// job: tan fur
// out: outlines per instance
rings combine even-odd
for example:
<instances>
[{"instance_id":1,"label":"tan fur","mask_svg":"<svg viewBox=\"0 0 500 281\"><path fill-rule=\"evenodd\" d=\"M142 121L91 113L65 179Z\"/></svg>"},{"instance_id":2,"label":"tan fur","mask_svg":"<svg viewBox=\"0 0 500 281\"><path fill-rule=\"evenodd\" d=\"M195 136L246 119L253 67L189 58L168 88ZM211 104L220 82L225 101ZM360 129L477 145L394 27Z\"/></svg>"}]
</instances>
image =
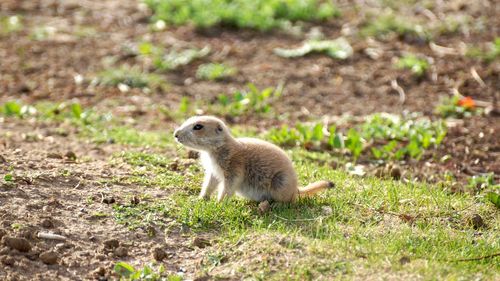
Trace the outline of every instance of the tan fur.
<instances>
[{"instance_id":1,"label":"tan fur","mask_svg":"<svg viewBox=\"0 0 500 281\"><path fill-rule=\"evenodd\" d=\"M205 176L200 195L201 198L208 198L216 189L218 193L217 200L220 201L235 194L256 201L262 201L269 200L285 202L291 202L300 197L312 195L322 190L334 186L330 181L319 181L311 184L302 189L297 187L297 176L291 161L285 152L277 146L262 140L251 138L236 138L232 137L228 128L221 120L211 116L196 116L188 119L175 131L174 135L177 141L185 146L200 152L202 164L205 170Z\"/></svg>"}]
</instances>

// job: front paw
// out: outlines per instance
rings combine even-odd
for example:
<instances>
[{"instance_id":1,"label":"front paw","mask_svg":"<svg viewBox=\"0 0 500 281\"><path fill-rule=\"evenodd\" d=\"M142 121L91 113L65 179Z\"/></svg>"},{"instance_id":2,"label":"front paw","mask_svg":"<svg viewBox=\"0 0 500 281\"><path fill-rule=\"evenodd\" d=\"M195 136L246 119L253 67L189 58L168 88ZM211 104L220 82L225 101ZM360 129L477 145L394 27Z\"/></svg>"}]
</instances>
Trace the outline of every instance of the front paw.
<instances>
[{"instance_id":1,"label":"front paw","mask_svg":"<svg viewBox=\"0 0 500 281\"><path fill-rule=\"evenodd\" d=\"M210 199L210 196L206 194L200 194L198 197L199 200L204 200L206 201Z\"/></svg>"}]
</instances>

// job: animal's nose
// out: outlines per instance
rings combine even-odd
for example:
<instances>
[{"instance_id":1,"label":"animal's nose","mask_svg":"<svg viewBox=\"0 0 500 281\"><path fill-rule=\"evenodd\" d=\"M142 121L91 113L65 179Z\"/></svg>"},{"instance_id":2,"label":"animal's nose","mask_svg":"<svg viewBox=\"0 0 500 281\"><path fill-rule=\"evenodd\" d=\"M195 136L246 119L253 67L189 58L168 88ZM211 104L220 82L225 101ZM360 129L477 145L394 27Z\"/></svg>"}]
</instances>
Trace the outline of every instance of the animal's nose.
<instances>
[{"instance_id":1,"label":"animal's nose","mask_svg":"<svg viewBox=\"0 0 500 281\"><path fill-rule=\"evenodd\" d=\"M176 129L174 132L174 137L177 138L179 137L179 133Z\"/></svg>"}]
</instances>

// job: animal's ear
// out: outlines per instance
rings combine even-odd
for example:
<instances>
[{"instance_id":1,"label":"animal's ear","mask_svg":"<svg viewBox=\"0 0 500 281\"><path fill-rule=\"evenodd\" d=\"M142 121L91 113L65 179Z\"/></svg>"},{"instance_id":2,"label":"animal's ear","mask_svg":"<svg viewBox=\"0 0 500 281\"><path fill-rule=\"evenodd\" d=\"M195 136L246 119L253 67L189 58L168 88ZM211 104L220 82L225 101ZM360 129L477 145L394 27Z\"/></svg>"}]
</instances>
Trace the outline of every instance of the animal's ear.
<instances>
[{"instance_id":1,"label":"animal's ear","mask_svg":"<svg viewBox=\"0 0 500 281\"><path fill-rule=\"evenodd\" d=\"M218 124L216 128L216 133L218 134L222 132L223 130L222 126L219 124Z\"/></svg>"}]
</instances>

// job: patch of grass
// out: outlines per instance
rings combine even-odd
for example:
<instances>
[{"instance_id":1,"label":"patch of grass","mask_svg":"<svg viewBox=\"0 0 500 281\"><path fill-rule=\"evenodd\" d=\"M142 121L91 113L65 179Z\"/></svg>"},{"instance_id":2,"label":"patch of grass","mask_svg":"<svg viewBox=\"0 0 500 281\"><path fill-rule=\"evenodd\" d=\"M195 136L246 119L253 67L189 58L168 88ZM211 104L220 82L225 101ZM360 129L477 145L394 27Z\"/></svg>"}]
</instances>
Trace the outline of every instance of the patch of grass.
<instances>
[{"instance_id":1,"label":"patch of grass","mask_svg":"<svg viewBox=\"0 0 500 281\"><path fill-rule=\"evenodd\" d=\"M23 28L22 18L17 15L13 15L15 16L9 16L3 17L5 16L0 16L0 36L5 36L12 33L17 32L22 30Z\"/></svg>"},{"instance_id":2,"label":"patch of grass","mask_svg":"<svg viewBox=\"0 0 500 281\"><path fill-rule=\"evenodd\" d=\"M341 37L334 40L309 40L303 43L301 47L293 49L288 49L278 48L274 49L274 53L282 57L291 58L304 56L310 53L324 53L329 56L333 58L340 59L346 59L353 55L353 50L351 46L345 38Z\"/></svg>"},{"instance_id":3,"label":"patch of grass","mask_svg":"<svg viewBox=\"0 0 500 281\"><path fill-rule=\"evenodd\" d=\"M199 79L206 80L220 80L231 77L235 75L237 71L236 68L230 67L224 64L218 63L210 63L208 64L203 64L199 66L196 73L196 77Z\"/></svg>"},{"instance_id":4,"label":"patch of grass","mask_svg":"<svg viewBox=\"0 0 500 281\"><path fill-rule=\"evenodd\" d=\"M215 272L227 277L229 268L242 275L277 280L288 274L295 280L314 280L327 275L329 279L335 276L360 277L364 273L381 274L381 268L395 274L409 274L423 278L482 277L486 279L498 276L494 268L498 268L498 258L469 262L452 262L456 260L478 257L496 253L500 250L500 238L496 226L500 222L494 206L471 195L450 193L430 185L411 182L403 183L369 177L365 178L353 177L327 166L318 165L303 157L303 149L294 149L289 152L294 160L300 182L304 184L321 179L329 179L337 184L335 189L292 204L274 203L269 213L259 214L257 204L235 198L219 203L197 199L196 195L200 185L201 171L195 177L186 179L180 172L165 185L173 192L168 202L160 201L115 210L115 216L133 213L133 222L145 217L172 220L187 227L196 233L217 232L217 239L224 245L218 245L204 257L204 265ZM482 235L476 236L477 230L467 223L470 212L480 214L487 226L481 230ZM152 155L135 164L161 167L168 162L160 156ZM173 181L184 180L190 189L178 189ZM401 266L401 259L409 260L409 264ZM153 181L157 175L148 175ZM251 256L259 256L259 261L255 260ZM223 251L231 246L231 252Z\"/></svg>"},{"instance_id":5,"label":"patch of grass","mask_svg":"<svg viewBox=\"0 0 500 281\"><path fill-rule=\"evenodd\" d=\"M497 37L493 42L489 43L489 47L485 49L474 47L468 49L466 54L467 56L477 58L485 62L490 63L494 61L500 57L500 37Z\"/></svg>"},{"instance_id":6,"label":"patch of grass","mask_svg":"<svg viewBox=\"0 0 500 281\"><path fill-rule=\"evenodd\" d=\"M161 71L169 71L177 69L178 67L186 65L197 59L204 57L210 53L210 48L207 46L201 49L194 48L186 49L174 49L167 51L160 47L153 45L152 43L144 42L139 45L138 50L141 55L146 58L152 61L153 66L157 69Z\"/></svg>"},{"instance_id":7,"label":"patch of grass","mask_svg":"<svg viewBox=\"0 0 500 281\"><path fill-rule=\"evenodd\" d=\"M231 1L219 0L143 0L154 12L153 20L162 20L168 24L176 25L193 24L197 27L204 28L216 25L221 25L234 26L240 28L250 28L264 31L269 29L287 26L292 22L301 21L317 21L329 19L339 15L339 12L333 4L329 1L307 0L258 0L254 1L236 0Z\"/></svg>"},{"instance_id":8,"label":"patch of grass","mask_svg":"<svg viewBox=\"0 0 500 281\"><path fill-rule=\"evenodd\" d=\"M131 88L151 88L151 89L164 87L166 84L163 78L157 74L149 73L142 71L135 67L131 67L123 66L119 68L106 69L98 74L95 82L102 85L109 86L117 86L124 85Z\"/></svg>"},{"instance_id":9,"label":"patch of grass","mask_svg":"<svg viewBox=\"0 0 500 281\"><path fill-rule=\"evenodd\" d=\"M429 67L429 63L427 59L421 58L415 55L411 54L408 54L398 59L395 66L401 69L406 69L411 70L411 71L414 75L419 77L424 75Z\"/></svg>"},{"instance_id":10,"label":"patch of grass","mask_svg":"<svg viewBox=\"0 0 500 281\"><path fill-rule=\"evenodd\" d=\"M0 106L0 115L11 116L21 118L28 116L32 116L38 119L58 123L69 123L79 129L80 136L91 139L97 143L113 143L147 147L156 147L165 148L174 146L170 132L157 132L149 131L145 132L132 127L123 125L110 114L99 114L92 109L85 109L78 103L56 103L44 102L33 105L24 105L16 101L9 101Z\"/></svg>"},{"instance_id":11,"label":"patch of grass","mask_svg":"<svg viewBox=\"0 0 500 281\"><path fill-rule=\"evenodd\" d=\"M421 40L427 41L431 39L431 35L429 31L425 30L423 26L418 24L411 23L406 20L399 17L391 13L392 14L387 14L381 15L367 22L362 28L360 32L362 36L369 36L378 38L382 39L392 34L396 34L400 37L404 37L417 38Z\"/></svg>"},{"instance_id":12,"label":"patch of grass","mask_svg":"<svg viewBox=\"0 0 500 281\"><path fill-rule=\"evenodd\" d=\"M499 184L495 184L494 177L494 173L488 173L486 174L476 175L469 178L468 181L467 187L473 190L479 191L489 189L493 190L500 189L500 185Z\"/></svg>"}]
</instances>

